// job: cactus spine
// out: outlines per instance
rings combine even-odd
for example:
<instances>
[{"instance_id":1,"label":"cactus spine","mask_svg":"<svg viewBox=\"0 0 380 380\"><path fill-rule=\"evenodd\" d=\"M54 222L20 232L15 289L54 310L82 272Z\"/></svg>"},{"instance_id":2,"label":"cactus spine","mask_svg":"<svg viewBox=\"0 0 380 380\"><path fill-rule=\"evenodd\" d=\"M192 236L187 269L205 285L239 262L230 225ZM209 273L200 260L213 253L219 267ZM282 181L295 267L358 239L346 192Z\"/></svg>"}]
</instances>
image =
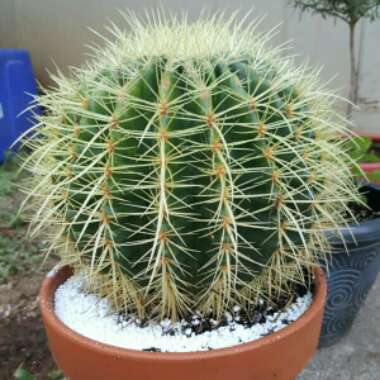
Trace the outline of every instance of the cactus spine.
<instances>
[{"instance_id":1,"label":"cactus spine","mask_svg":"<svg viewBox=\"0 0 380 380\"><path fill-rule=\"evenodd\" d=\"M89 274L94 289L111 300L120 311L136 312L142 317L185 317L193 310L209 311L217 317L234 304L248 306L255 303L258 296L273 298L284 292L292 292L292 284L305 281L303 269L317 263L318 252L327 250L322 231L342 224L346 205L354 196L346 155L336 134L344 129L329 105L333 96L315 82L318 73L295 67L291 58L281 58L279 49L266 52L264 46L270 37L257 34L254 23L244 28L232 18L228 22L221 17L204 18L192 24L183 19L157 14L142 21L131 14L125 16L131 30L129 34L113 27L115 42L107 41L105 50L95 50L95 61L73 72L70 80L59 73L53 77L57 88L40 97L39 102L49 112L40 118L35 138L27 141L34 151L26 163L37 182L29 194L34 199L33 234L49 225L50 249L58 251L64 261Z\"/></svg>"}]
</instances>

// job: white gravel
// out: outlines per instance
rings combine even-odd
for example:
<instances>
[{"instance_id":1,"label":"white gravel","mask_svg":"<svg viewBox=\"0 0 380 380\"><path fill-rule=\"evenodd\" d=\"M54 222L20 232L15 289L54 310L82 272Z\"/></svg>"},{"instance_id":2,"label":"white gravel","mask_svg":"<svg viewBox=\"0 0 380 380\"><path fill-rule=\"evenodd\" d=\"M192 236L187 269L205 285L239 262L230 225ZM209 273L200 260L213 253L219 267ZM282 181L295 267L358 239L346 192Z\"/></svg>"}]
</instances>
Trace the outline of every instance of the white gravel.
<instances>
[{"instance_id":1,"label":"white gravel","mask_svg":"<svg viewBox=\"0 0 380 380\"><path fill-rule=\"evenodd\" d=\"M264 323L258 323L248 328L232 321L229 326L223 326L197 335L188 328L184 333L180 323L173 326L174 335L166 335L162 332L170 325L170 321L166 320L159 323L151 322L145 327L138 326L135 321L122 319L112 311L106 299L100 299L97 295L87 293L82 290L85 283L84 277L76 275L70 278L55 291L55 312L59 319L66 325L78 333L91 339L111 345L136 350L147 350L154 348L166 352L181 352L202 351L234 346L238 344L255 340L271 332L280 330L288 325L282 321L292 322L301 316L311 304L312 298L311 292L299 298L284 311L274 314Z\"/></svg>"}]
</instances>

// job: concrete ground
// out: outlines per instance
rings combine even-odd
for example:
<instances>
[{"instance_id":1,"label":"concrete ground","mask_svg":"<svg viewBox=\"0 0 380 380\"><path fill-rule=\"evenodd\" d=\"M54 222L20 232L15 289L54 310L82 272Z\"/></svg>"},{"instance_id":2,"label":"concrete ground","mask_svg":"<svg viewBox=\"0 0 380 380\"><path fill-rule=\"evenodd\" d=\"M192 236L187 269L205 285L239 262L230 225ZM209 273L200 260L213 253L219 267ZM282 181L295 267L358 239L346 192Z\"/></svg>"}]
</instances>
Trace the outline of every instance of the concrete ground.
<instances>
[{"instance_id":1,"label":"concrete ground","mask_svg":"<svg viewBox=\"0 0 380 380\"><path fill-rule=\"evenodd\" d=\"M297 380L380 380L380 275L377 280L360 311L349 334L343 338L340 342L331 347L320 349L306 369L297 378Z\"/></svg>"}]
</instances>

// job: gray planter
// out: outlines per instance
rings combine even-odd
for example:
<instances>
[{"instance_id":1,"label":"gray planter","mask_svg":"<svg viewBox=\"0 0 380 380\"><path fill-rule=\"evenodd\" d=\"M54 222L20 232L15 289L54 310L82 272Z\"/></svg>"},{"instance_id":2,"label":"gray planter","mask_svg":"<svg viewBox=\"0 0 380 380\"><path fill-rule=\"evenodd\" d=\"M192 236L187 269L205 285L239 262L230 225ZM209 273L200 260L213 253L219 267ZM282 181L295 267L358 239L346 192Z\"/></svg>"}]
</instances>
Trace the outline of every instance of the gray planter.
<instances>
[{"instance_id":1,"label":"gray planter","mask_svg":"<svg viewBox=\"0 0 380 380\"><path fill-rule=\"evenodd\" d=\"M334 250L328 271L326 271L328 287L328 291L319 345L320 347L329 346L335 343L349 331L355 318L369 291L375 281L380 268L380 218L364 221L357 225L353 225L350 230L342 230L347 249L344 246L341 240L333 236L329 237ZM368 204L373 210L380 211L380 185L368 185L363 188L367 196Z\"/></svg>"}]
</instances>

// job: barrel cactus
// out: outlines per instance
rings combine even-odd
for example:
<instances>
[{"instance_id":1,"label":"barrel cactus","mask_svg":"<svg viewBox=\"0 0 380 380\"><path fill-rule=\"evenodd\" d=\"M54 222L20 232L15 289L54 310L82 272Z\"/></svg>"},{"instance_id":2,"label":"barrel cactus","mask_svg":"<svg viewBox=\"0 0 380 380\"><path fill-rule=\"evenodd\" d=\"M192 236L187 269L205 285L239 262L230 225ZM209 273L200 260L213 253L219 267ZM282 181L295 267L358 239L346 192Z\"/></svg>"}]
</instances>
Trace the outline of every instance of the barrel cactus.
<instances>
[{"instance_id":1,"label":"barrel cactus","mask_svg":"<svg viewBox=\"0 0 380 380\"><path fill-rule=\"evenodd\" d=\"M263 297L270 300L293 291L295 284L306 283L310 267L317 263L319 253L327 250L323 231L328 228L336 228L344 222L347 204L355 195L346 154L338 134L344 132L344 123L330 107L334 96L317 83L318 72L296 66L291 57L283 57L281 49L265 49L270 36L258 34L255 23L245 26L234 18L226 20L222 16L204 17L191 24L185 18L157 14L141 19L129 13L125 18L129 32L113 26L113 41L107 40L105 49L94 48L94 59L83 67L73 70L68 78L60 73L52 76L57 85L38 98L38 103L47 110L26 143L33 149L24 165L32 174L28 180L30 192L24 206L32 210L32 235L45 229L49 247L76 270L87 274L92 290L108 298L119 312L135 313L144 318L187 318L195 309L219 318L235 304L248 309Z\"/></svg>"}]
</instances>

